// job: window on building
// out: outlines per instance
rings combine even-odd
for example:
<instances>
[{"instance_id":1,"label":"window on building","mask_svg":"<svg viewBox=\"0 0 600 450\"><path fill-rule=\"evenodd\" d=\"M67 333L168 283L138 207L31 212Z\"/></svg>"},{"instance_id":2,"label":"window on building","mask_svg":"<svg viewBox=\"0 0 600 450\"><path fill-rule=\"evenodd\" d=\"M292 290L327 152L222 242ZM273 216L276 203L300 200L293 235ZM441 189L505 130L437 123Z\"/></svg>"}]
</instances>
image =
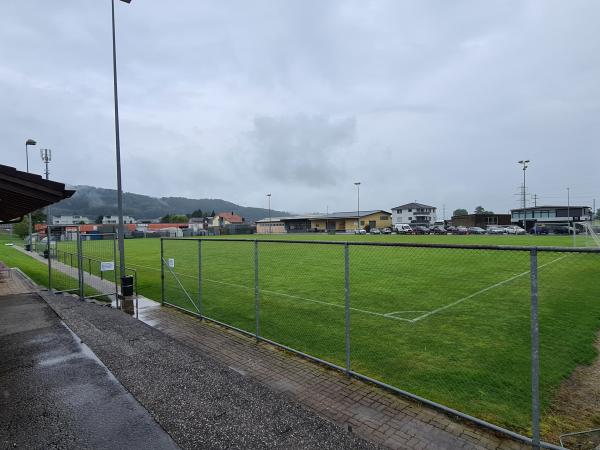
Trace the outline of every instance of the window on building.
<instances>
[{"instance_id":1,"label":"window on building","mask_svg":"<svg viewBox=\"0 0 600 450\"><path fill-rule=\"evenodd\" d=\"M408 209L408 212L412 212L412 209Z\"/></svg>"},{"instance_id":2,"label":"window on building","mask_svg":"<svg viewBox=\"0 0 600 450\"><path fill-rule=\"evenodd\" d=\"M399 214L401 214L402 213L402 209L398 209L397 212Z\"/></svg>"},{"instance_id":3,"label":"window on building","mask_svg":"<svg viewBox=\"0 0 600 450\"><path fill-rule=\"evenodd\" d=\"M408 220L411 221L412 221L412 217L408 217Z\"/></svg>"},{"instance_id":4,"label":"window on building","mask_svg":"<svg viewBox=\"0 0 600 450\"><path fill-rule=\"evenodd\" d=\"M365 225L365 221L363 220L361 220L360 223L361 227L363 225Z\"/></svg>"},{"instance_id":5,"label":"window on building","mask_svg":"<svg viewBox=\"0 0 600 450\"><path fill-rule=\"evenodd\" d=\"M383 215L381 217L380 215L380 220L383 221L389 220L388 219L388 217Z\"/></svg>"}]
</instances>

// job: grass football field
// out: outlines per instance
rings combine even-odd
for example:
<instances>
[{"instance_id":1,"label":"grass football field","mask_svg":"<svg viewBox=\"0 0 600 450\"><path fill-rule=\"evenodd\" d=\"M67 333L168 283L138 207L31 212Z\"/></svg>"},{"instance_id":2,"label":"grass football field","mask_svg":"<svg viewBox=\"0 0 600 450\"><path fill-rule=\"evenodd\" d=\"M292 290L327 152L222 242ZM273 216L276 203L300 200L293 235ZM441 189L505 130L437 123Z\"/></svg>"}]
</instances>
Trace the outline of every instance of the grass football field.
<instances>
[{"instance_id":1,"label":"grass football field","mask_svg":"<svg viewBox=\"0 0 600 450\"><path fill-rule=\"evenodd\" d=\"M410 392L518 432L528 433L531 419L530 330L530 252L349 245L351 369ZM502 245L571 246L573 238L558 236L393 236L288 235L268 237L278 242L258 242L258 277L261 336L344 367L345 363L345 278L344 245L317 244L315 240L362 242L403 242ZM558 387L578 365L591 363L597 356L594 344L600 325L600 254L538 252L541 379L540 387L544 413L549 413ZM164 240L164 260L172 259L173 268L165 267L165 297L169 302L253 333L255 329L255 242L228 242L226 238L203 239L200 248L197 240ZM160 241L156 239L126 240L127 266L137 269L140 294L160 301ZM10 265L24 265L25 272L38 270L25 256L3 245L0 258ZM198 272L199 248L202 257L201 286ZM311 241L306 243L289 243L289 239Z\"/></svg>"}]
</instances>

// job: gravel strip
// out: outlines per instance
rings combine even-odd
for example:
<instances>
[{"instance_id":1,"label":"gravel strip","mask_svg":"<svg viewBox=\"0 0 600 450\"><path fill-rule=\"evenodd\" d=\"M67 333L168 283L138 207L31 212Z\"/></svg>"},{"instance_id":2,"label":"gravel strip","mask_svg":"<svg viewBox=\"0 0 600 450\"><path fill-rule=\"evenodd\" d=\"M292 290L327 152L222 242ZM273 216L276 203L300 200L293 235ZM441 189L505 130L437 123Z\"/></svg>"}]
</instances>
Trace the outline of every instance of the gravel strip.
<instances>
[{"instance_id":1,"label":"gravel strip","mask_svg":"<svg viewBox=\"0 0 600 450\"><path fill-rule=\"evenodd\" d=\"M316 448L323 449L346 448L368 449L377 447L305 409L282 394L274 392L240 373L225 366L197 350L192 349L124 313L108 307L82 302L70 296L43 294L49 304L78 336L86 343L126 388L144 405L157 421L182 448Z\"/></svg>"}]
</instances>

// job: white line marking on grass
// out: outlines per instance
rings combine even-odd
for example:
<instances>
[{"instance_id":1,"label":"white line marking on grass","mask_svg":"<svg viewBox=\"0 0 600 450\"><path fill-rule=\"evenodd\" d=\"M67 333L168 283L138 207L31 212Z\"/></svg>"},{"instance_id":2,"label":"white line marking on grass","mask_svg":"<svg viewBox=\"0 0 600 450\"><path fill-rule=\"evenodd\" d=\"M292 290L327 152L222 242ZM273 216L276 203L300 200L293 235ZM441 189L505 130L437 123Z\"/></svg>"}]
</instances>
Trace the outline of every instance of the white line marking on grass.
<instances>
[{"instance_id":1,"label":"white line marking on grass","mask_svg":"<svg viewBox=\"0 0 600 450\"><path fill-rule=\"evenodd\" d=\"M424 313L429 312L426 310L400 310L402 311L397 311L391 312L384 314L385 317L389 317L393 316L397 314L406 313Z\"/></svg>"},{"instance_id":2,"label":"white line marking on grass","mask_svg":"<svg viewBox=\"0 0 600 450\"><path fill-rule=\"evenodd\" d=\"M265 289L261 289L260 292L275 295L296 299L319 304L340 308L344 308L346 306L338 304L294 295ZM350 307L350 310L376 316L402 321L411 322L411 319L402 318L367 310L359 309L360 308ZM203 281L205 281L250 290L254 290L254 287L246 286L227 282L204 278ZM192 278L197 278L192 276L184 274L178 274L181 276ZM416 312L425 312L423 311L413 311Z\"/></svg>"},{"instance_id":3,"label":"white line marking on grass","mask_svg":"<svg viewBox=\"0 0 600 450\"><path fill-rule=\"evenodd\" d=\"M426 313L418 317L409 321L414 323L430 316L437 313L461 303L474 297L478 295L505 284L516 279L526 275L530 273L530 271L525 271L525 272L515 275L503 281L499 282L467 296L457 300L451 303ZM567 257L569 255L564 255L549 262L539 266L538 269L540 269L544 267L554 263Z\"/></svg>"}]
</instances>

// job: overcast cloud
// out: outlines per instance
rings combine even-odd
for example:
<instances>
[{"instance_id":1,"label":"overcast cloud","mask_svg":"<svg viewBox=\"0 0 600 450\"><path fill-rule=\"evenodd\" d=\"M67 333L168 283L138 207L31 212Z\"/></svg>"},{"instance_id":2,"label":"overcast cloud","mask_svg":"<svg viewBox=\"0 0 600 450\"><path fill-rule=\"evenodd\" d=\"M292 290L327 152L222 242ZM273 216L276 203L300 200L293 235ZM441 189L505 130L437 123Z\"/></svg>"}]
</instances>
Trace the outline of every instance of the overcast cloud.
<instances>
[{"instance_id":1,"label":"overcast cloud","mask_svg":"<svg viewBox=\"0 0 600 450\"><path fill-rule=\"evenodd\" d=\"M527 187L546 204L566 202L566 187L570 185L574 203L591 204L594 197L599 199L600 135L600 2L571 0L431 1L272 0L268 1L135 0L116 4L124 190L148 195L221 198L249 206L265 206L267 192L271 192L273 208L297 212L355 209L356 199L354 181L361 181L361 208L386 209L414 200L452 210L461 206L472 210L477 204L500 213L518 205L517 193L523 176L516 161L531 158ZM54 151L50 178L73 184L115 187L110 0L5 0L0 3L0 125L2 163L24 169L24 141L30 137ZM30 158L32 171L43 172L37 149Z\"/></svg>"}]
</instances>

